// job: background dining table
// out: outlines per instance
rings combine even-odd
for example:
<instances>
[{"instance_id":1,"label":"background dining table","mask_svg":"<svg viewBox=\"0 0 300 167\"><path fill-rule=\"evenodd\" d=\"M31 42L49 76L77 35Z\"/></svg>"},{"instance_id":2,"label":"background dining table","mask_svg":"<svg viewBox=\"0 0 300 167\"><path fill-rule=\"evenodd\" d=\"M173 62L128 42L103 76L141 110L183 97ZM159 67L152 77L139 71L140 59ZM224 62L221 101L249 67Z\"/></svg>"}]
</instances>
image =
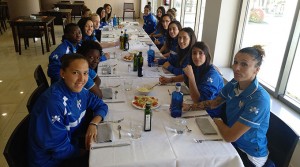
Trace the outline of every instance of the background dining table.
<instances>
[{"instance_id":1,"label":"background dining table","mask_svg":"<svg viewBox=\"0 0 300 167\"><path fill-rule=\"evenodd\" d=\"M55 17L49 16L35 16L36 18L34 19L29 16L19 16L9 21L12 31L15 48L15 52L19 52L18 45L18 39L17 26L40 26L41 28L44 32L46 44L46 48L47 52L50 52L50 47L49 33L49 26L50 28L50 32L52 37L53 45L57 44L56 43L55 38L54 25L53 21L54 22Z\"/></svg>"},{"instance_id":2,"label":"background dining table","mask_svg":"<svg viewBox=\"0 0 300 167\"><path fill-rule=\"evenodd\" d=\"M206 135L202 134L195 121L194 117L186 118L187 128L183 134L177 134L174 128L175 119L170 116L169 108L171 99L170 92L175 90L175 84L162 85L158 84L160 76L172 76L172 74L165 74L161 67L156 66L152 67L147 67L147 55L148 45L153 43L140 26L126 22L123 30L126 29L130 39L129 44L130 46L128 51L122 51L117 47L104 49L104 52L110 52L111 59L99 63L98 68L98 73L102 82L100 88L111 88L114 95L111 99L103 99L109 105L109 111L105 120L109 121L124 120L118 123L112 123L113 138L112 142L104 143L93 143L92 147L108 145L108 147L90 150L89 167L104 166L116 166L120 167L139 166L154 167L152 166L171 167L196 167L223 166L221 167L244 166L235 148L231 144L224 141L213 121L204 110L184 113L183 116L192 116L199 115L209 120L211 125L216 129L217 135ZM135 96L142 96L136 89L145 85L152 86L157 84L148 95L158 99L158 105L152 108L152 128L150 132L142 132L142 137L138 139L131 139L130 125L134 122L143 125L144 117L144 110L137 106L133 103ZM123 57L137 51L141 51L144 59L143 73L143 77L137 77L137 72L132 71L133 62L125 59ZM103 28L107 30L102 31L102 38L105 41L114 41L119 39L121 29L111 28ZM132 89L127 92L124 88L124 81L132 80ZM101 72L108 67L114 68L113 73L109 74ZM206 140L217 139L222 141L205 141L201 143L194 142L194 139ZM122 126L121 135L121 139L118 138L118 125ZM191 102L191 97L188 95L183 97L185 102ZM156 47L151 47L155 50L156 56L161 58L161 55ZM118 147L113 147L124 143L129 145Z\"/></svg>"}]
</instances>

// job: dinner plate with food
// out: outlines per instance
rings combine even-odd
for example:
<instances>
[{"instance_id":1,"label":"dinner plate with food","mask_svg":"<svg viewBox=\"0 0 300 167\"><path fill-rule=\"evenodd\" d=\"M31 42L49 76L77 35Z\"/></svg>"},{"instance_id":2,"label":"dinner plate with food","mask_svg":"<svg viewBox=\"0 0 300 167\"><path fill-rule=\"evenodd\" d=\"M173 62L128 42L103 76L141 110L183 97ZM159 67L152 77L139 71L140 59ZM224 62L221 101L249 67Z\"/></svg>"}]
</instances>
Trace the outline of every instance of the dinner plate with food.
<instances>
[{"instance_id":1,"label":"dinner plate with food","mask_svg":"<svg viewBox=\"0 0 300 167\"><path fill-rule=\"evenodd\" d=\"M134 56L130 54L131 55L125 55L123 58L124 61L131 62L133 61Z\"/></svg>"},{"instance_id":2,"label":"dinner plate with food","mask_svg":"<svg viewBox=\"0 0 300 167\"><path fill-rule=\"evenodd\" d=\"M151 109L155 109L159 107L160 105L160 104L157 98L156 98L152 96L135 96L133 102L132 100L132 104L135 108L143 110L144 109L145 109L146 102L148 102L148 100L151 104Z\"/></svg>"}]
</instances>

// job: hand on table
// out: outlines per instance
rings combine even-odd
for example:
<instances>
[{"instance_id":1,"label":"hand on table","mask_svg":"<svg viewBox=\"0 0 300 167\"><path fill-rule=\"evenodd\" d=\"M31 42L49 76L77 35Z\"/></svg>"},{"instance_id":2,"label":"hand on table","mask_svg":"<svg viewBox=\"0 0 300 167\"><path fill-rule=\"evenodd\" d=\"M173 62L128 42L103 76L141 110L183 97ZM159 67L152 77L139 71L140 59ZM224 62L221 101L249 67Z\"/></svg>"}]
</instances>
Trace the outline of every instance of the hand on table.
<instances>
[{"instance_id":1,"label":"hand on table","mask_svg":"<svg viewBox=\"0 0 300 167\"><path fill-rule=\"evenodd\" d=\"M164 63L162 67L166 69L171 65L168 61Z\"/></svg>"},{"instance_id":2,"label":"hand on table","mask_svg":"<svg viewBox=\"0 0 300 167\"><path fill-rule=\"evenodd\" d=\"M97 138L97 126L93 125L89 125L86 133L85 140L85 145L87 150L89 150L91 146L91 143L94 141L95 142Z\"/></svg>"},{"instance_id":3,"label":"hand on table","mask_svg":"<svg viewBox=\"0 0 300 167\"><path fill-rule=\"evenodd\" d=\"M159 79L160 83L164 85L164 84L171 83L172 79L170 78L166 78L168 77L161 76Z\"/></svg>"}]
</instances>

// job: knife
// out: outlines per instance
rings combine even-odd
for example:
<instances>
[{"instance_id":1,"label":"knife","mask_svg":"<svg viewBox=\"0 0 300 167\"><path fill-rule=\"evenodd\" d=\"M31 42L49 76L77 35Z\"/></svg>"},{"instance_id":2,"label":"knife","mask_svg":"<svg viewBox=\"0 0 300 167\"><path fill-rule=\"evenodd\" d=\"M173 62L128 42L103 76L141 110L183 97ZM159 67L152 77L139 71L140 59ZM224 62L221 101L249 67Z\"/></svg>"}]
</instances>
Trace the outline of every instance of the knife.
<instances>
[{"instance_id":1,"label":"knife","mask_svg":"<svg viewBox=\"0 0 300 167\"><path fill-rule=\"evenodd\" d=\"M125 101L108 101L104 100L105 103L125 103Z\"/></svg>"},{"instance_id":2,"label":"knife","mask_svg":"<svg viewBox=\"0 0 300 167\"><path fill-rule=\"evenodd\" d=\"M203 115L199 115L189 116L182 116L182 118L190 118L203 117L209 116L209 114L201 114Z\"/></svg>"},{"instance_id":3,"label":"knife","mask_svg":"<svg viewBox=\"0 0 300 167\"><path fill-rule=\"evenodd\" d=\"M115 147L119 147L126 146L130 145L130 143L122 143L122 144L108 145L101 146L97 146L91 147L91 150L101 148Z\"/></svg>"}]
</instances>

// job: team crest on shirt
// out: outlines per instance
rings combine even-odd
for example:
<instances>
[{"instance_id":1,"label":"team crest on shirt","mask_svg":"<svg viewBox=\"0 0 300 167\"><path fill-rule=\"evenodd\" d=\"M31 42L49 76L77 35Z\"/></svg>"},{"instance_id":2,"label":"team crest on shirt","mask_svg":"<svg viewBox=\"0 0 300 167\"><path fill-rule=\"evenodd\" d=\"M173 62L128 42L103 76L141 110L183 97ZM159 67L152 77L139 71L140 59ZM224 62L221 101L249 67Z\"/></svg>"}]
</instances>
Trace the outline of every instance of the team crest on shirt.
<instances>
[{"instance_id":1,"label":"team crest on shirt","mask_svg":"<svg viewBox=\"0 0 300 167\"><path fill-rule=\"evenodd\" d=\"M242 108L244 106L244 102L240 101L239 104L239 108Z\"/></svg>"},{"instance_id":2,"label":"team crest on shirt","mask_svg":"<svg viewBox=\"0 0 300 167\"><path fill-rule=\"evenodd\" d=\"M252 113L255 113L257 115L259 111L259 109L255 107L251 106L249 110L251 114Z\"/></svg>"},{"instance_id":3,"label":"team crest on shirt","mask_svg":"<svg viewBox=\"0 0 300 167\"><path fill-rule=\"evenodd\" d=\"M81 100L77 100L77 106L80 111L81 108Z\"/></svg>"},{"instance_id":4,"label":"team crest on shirt","mask_svg":"<svg viewBox=\"0 0 300 167\"><path fill-rule=\"evenodd\" d=\"M70 52L70 47L68 46L66 50L66 54L69 54Z\"/></svg>"},{"instance_id":5,"label":"team crest on shirt","mask_svg":"<svg viewBox=\"0 0 300 167\"><path fill-rule=\"evenodd\" d=\"M58 55L56 53L53 57L54 59L58 59Z\"/></svg>"},{"instance_id":6,"label":"team crest on shirt","mask_svg":"<svg viewBox=\"0 0 300 167\"><path fill-rule=\"evenodd\" d=\"M207 82L213 83L213 79L210 77L208 77Z\"/></svg>"},{"instance_id":7,"label":"team crest on shirt","mask_svg":"<svg viewBox=\"0 0 300 167\"><path fill-rule=\"evenodd\" d=\"M56 115L54 116L52 116L52 123L55 123L56 121L60 122L60 116Z\"/></svg>"}]
</instances>

